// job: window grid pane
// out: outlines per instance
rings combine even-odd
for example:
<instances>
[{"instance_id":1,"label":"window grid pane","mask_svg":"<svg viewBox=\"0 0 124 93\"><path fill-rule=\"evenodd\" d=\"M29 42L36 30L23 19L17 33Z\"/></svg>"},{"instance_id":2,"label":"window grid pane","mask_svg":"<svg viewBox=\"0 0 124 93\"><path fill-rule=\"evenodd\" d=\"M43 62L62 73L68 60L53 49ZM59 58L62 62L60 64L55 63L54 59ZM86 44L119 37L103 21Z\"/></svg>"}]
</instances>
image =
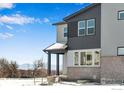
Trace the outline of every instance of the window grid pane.
<instances>
[{"instance_id":1,"label":"window grid pane","mask_svg":"<svg viewBox=\"0 0 124 93\"><path fill-rule=\"evenodd\" d=\"M79 21L78 24L78 35L80 36L84 36L85 34L85 21Z\"/></svg>"},{"instance_id":2,"label":"window grid pane","mask_svg":"<svg viewBox=\"0 0 124 93\"><path fill-rule=\"evenodd\" d=\"M67 27L64 28L64 33L67 33Z\"/></svg>"},{"instance_id":3,"label":"window grid pane","mask_svg":"<svg viewBox=\"0 0 124 93\"><path fill-rule=\"evenodd\" d=\"M91 20L87 20L87 35L93 35L95 31L95 19L89 19Z\"/></svg>"},{"instance_id":4,"label":"window grid pane","mask_svg":"<svg viewBox=\"0 0 124 93\"><path fill-rule=\"evenodd\" d=\"M85 62L86 56L85 52L81 52L80 55L80 65L86 65L86 60Z\"/></svg>"},{"instance_id":5,"label":"window grid pane","mask_svg":"<svg viewBox=\"0 0 124 93\"><path fill-rule=\"evenodd\" d=\"M88 34L94 34L94 28L88 28L87 31L88 29Z\"/></svg>"},{"instance_id":6,"label":"window grid pane","mask_svg":"<svg viewBox=\"0 0 124 93\"><path fill-rule=\"evenodd\" d=\"M94 64L96 65L100 65L100 51L96 51L94 52L95 54L95 60Z\"/></svg>"},{"instance_id":7,"label":"window grid pane","mask_svg":"<svg viewBox=\"0 0 124 93\"><path fill-rule=\"evenodd\" d=\"M67 33L64 33L64 37L67 37Z\"/></svg>"},{"instance_id":8,"label":"window grid pane","mask_svg":"<svg viewBox=\"0 0 124 93\"><path fill-rule=\"evenodd\" d=\"M65 27L64 30L64 37L67 37L67 27Z\"/></svg>"},{"instance_id":9,"label":"window grid pane","mask_svg":"<svg viewBox=\"0 0 124 93\"><path fill-rule=\"evenodd\" d=\"M93 63L92 58L92 52L87 52L86 57L87 61L86 59L86 65L92 65L92 61Z\"/></svg>"},{"instance_id":10,"label":"window grid pane","mask_svg":"<svg viewBox=\"0 0 124 93\"><path fill-rule=\"evenodd\" d=\"M79 35L83 36L84 34L85 36L85 29L79 29Z\"/></svg>"},{"instance_id":11,"label":"window grid pane","mask_svg":"<svg viewBox=\"0 0 124 93\"><path fill-rule=\"evenodd\" d=\"M124 20L124 11L120 11L119 14L119 19L123 20L122 19Z\"/></svg>"},{"instance_id":12,"label":"window grid pane","mask_svg":"<svg viewBox=\"0 0 124 93\"><path fill-rule=\"evenodd\" d=\"M124 55L124 48L118 48L118 55L121 55L119 56Z\"/></svg>"},{"instance_id":13,"label":"window grid pane","mask_svg":"<svg viewBox=\"0 0 124 93\"><path fill-rule=\"evenodd\" d=\"M79 29L85 29L85 21L79 21L78 25Z\"/></svg>"},{"instance_id":14,"label":"window grid pane","mask_svg":"<svg viewBox=\"0 0 124 93\"><path fill-rule=\"evenodd\" d=\"M79 65L78 62L78 56L79 58L78 52L75 52L74 55L74 63L75 61L74 65Z\"/></svg>"},{"instance_id":15,"label":"window grid pane","mask_svg":"<svg viewBox=\"0 0 124 93\"><path fill-rule=\"evenodd\" d=\"M93 27L95 27L95 20L93 19L89 19L91 20L87 20L88 24L88 26L87 24L88 28Z\"/></svg>"}]
</instances>

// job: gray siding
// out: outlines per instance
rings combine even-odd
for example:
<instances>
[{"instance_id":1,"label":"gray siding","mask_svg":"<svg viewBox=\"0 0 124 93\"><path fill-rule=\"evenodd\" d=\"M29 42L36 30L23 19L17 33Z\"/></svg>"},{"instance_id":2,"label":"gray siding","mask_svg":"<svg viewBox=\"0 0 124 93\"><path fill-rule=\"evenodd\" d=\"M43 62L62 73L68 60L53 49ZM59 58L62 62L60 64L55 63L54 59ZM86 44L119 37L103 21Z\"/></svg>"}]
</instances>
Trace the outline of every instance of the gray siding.
<instances>
[{"instance_id":1,"label":"gray siding","mask_svg":"<svg viewBox=\"0 0 124 93\"><path fill-rule=\"evenodd\" d=\"M101 42L102 56L117 56L117 47L122 46L124 46L124 20L118 20L118 11L123 10L124 10L124 3L114 3L116 4L110 3L109 4L107 3L104 4L104 2L101 6L101 25L102 23L101 28Z\"/></svg>"},{"instance_id":2,"label":"gray siding","mask_svg":"<svg viewBox=\"0 0 124 93\"><path fill-rule=\"evenodd\" d=\"M60 25L56 25L56 33L57 31L56 38L56 42L59 43L67 43L67 37L64 37L64 27L67 27L67 24L58 24Z\"/></svg>"},{"instance_id":3,"label":"gray siding","mask_svg":"<svg viewBox=\"0 0 124 93\"><path fill-rule=\"evenodd\" d=\"M82 13L72 18L67 21L68 25L68 48L69 50L82 49L87 49L100 48L101 46L100 47L101 43L100 45L101 37L100 38L101 34L100 32L101 28L101 4L97 4L97 5ZM96 35L82 36L78 37L78 21L90 19L92 18L95 18L96 23L95 34Z\"/></svg>"}]
</instances>

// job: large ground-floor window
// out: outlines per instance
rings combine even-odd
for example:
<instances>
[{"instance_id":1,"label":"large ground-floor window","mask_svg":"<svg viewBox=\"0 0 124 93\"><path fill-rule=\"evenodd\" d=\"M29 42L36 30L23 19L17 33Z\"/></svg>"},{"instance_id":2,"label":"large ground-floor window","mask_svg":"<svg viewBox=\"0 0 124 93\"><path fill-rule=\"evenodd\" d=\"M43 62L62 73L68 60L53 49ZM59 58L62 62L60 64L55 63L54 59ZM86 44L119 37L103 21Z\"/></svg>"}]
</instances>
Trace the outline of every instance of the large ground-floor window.
<instances>
[{"instance_id":1,"label":"large ground-floor window","mask_svg":"<svg viewBox=\"0 0 124 93\"><path fill-rule=\"evenodd\" d=\"M99 50L95 49L93 50L86 50L74 51L74 65L77 66L99 66L100 64L100 50L98 49Z\"/></svg>"}]
</instances>

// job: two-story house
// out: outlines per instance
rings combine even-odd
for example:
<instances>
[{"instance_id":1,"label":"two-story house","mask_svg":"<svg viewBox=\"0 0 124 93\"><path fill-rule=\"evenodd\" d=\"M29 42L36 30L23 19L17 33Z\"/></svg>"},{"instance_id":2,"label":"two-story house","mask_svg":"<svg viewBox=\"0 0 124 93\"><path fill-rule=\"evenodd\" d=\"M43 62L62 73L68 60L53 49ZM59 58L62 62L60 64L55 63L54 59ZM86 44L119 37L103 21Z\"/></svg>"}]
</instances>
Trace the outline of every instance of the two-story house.
<instances>
[{"instance_id":1,"label":"two-story house","mask_svg":"<svg viewBox=\"0 0 124 93\"><path fill-rule=\"evenodd\" d=\"M99 3L95 4L92 4L68 16L63 19L64 20L63 22L59 22L54 24L57 28L57 42L54 44L43 50L48 53L48 73L50 76L51 57L51 53L57 54L57 74L59 74L59 54L63 54L63 74L67 75L68 79L90 79L97 80L102 82L103 81L107 82L107 81L111 82L112 81L121 83L124 79L124 27L124 4L122 3L114 3L116 4L110 3Z\"/></svg>"}]
</instances>

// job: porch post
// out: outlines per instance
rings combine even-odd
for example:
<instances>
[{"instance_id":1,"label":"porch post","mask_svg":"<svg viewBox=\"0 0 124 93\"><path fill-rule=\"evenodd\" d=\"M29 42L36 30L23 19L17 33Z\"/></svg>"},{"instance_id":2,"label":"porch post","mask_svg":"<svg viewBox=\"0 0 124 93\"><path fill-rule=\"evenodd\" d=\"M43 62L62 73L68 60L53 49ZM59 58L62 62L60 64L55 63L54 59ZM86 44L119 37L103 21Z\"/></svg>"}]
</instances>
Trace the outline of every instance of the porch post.
<instances>
[{"instance_id":1,"label":"porch post","mask_svg":"<svg viewBox=\"0 0 124 93\"><path fill-rule=\"evenodd\" d=\"M56 54L56 59L57 57L56 64L56 75L59 75L59 54Z\"/></svg>"},{"instance_id":2,"label":"porch post","mask_svg":"<svg viewBox=\"0 0 124 93\"><path fill-rule=\"evenodd\" d=\"M50 77L51 73L51 54L52 53L48 52L48 64L47 73Z\"/></svg>"}]
</instances>

